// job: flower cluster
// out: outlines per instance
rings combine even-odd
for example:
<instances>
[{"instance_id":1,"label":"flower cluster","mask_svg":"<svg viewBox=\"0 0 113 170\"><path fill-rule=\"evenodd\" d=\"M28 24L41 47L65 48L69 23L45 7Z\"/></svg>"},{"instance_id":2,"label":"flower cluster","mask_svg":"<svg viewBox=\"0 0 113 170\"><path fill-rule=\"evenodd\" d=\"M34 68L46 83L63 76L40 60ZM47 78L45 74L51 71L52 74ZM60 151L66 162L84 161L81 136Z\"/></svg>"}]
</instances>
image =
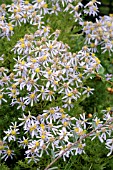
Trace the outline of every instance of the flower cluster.
<instances>
[{"instance_id":1,"label":"flower cluster","mask_svg":"<svg viewBox=\"0 0 113 170\"><path fill-rule=\"evenodd\" d=\"M84 7L84 13L90 15L96 16L98 13L99 12L97 4L98 5L99 3L99 5L102 3L96 0L91 0L93 1L89 1Z\"/></svg>"},{"instance_id":2,"label":"flower cluster","mask_svg":"<svg viewBox=\"0 0 113 170\"><path fill-rule=\"evenodd\" d=\"M85 46L77 53L72 53L68 51L70 47L66 44L63 44L63 42L57 40L60 31L56 30L54 33L50 34L50 28L43 26L43 29L37 30L34 34L30 35L25 35L24 38L19 40L13 49L14 53L18 55L18 59L14 58L16 62L13 71L8 77L6 73L8 70L2 67L1 68L1 86L6 89L5 95L8 95L11 100L11 105L19 104L18 108L22 107L23 111L27 105L31 104L31 106L41 100L46 100L51 101L55 100L56 93L61 96L62 103L63 107L69 109L73 106L73 102L77 100L81 96L85 95L89 96L94 89L91 88L83 85L87 78L89 78L91 74L98 72L99 67L101 67L99 59L89 50L87 46ZM1 96L1 100L3 99Z\"/></svg>"},{"instance_id":3,"label":"flower cluster","mask_svg":"<svg viewBox=\"0 0 113 170\"><path fill-rule=\"evenodd\" d=\"M97 117L92 117L91 121L88 117L87 119L85 113L81 114L79 118L71 117L67 114L65 112L63 108L57 107L53 107L48 110L43 110L43 114L39 115L36 117L32 116L30 112L27 116L23 113L23 117L18 119L22 122L17 125L17 122L11 124L10 128L6 131L4 131L5 135L6 135L3 139L1 146L1 151L2 159L8 159L6 158L11 157L14 155L14 151L8 148L11 147L12 142L18 142L18 146L24 148L25 150L25 156L28 160L28 162L32 161L36 162L42 157L43 153L50 154L52 149L53 156L57 157L57 156L62 154L65 150L72 146L68 151L63 154L63 158L64 160L71 155L75 155L85 153L84 149L86 145L86 139L85 141L86 136L91 138L92 141L96 138L98 138L102 144L105 140L106 149L107 147L110 151L108 154L108 156L112 153L113 149L113 144L112 133L111 133L113 129L113 121L112 119L113 113L111 114L106 110L104 110L104 116L102 121ZM88 125L89 132L89 135L86 128ZM79 139L80 143L76 143ZM76 145L72 145L75 143L77 144ZM104 123L107 122L109 123ZM23 135L20 134L22 133Z\"/></svg>"},{"instance_id":4,"label":"flower cluster","mask_svg":"<svg viewBox=\"0 0 113 170\"><path fill-rule=\"evenodd\" d=\"M103 53L107 51L109 51L110 56L113 51L113 30L112 32L113 28L113 17L112 15L110 16L106 16L100 17L98 20L97 18L95 23L94 23L90 21L91 22L86 21L88 22L81 22L81 23L83 26L83 32L84 32L86 36L86 40L85 43L87 43L90 48L91 48L93 52L97 52L98 49L97 48L100 44L101 48L101 49Z\"/></svg>"},{"instance_id":5,"label":"flower cluster","mask_svg":"<svg viewBox=\"0 0 113 170\"><path fill-rule=\"evenodd\" d=\"M29 1L19 0L14 1L11 5L2 4L0 7L0 37L7 37L9 41L10 39L9 37L14 34L14 30L13 32L14 27L22 24L23 23L29 23L32 25L37 25L38 27L39 28L42 23L42 18L43 18L45 14L54 14L58 15L58 12L65 11L69 11L74 14L75 22L78 21L83 21L83 20L81 16L81 8L84 12L85 13L95 16L97 14L98 10L97 4L101 4L98 1L94 0L91 1L84 7L82 3L77 1L71 0L59 0L55 1L53 0L48 2L48 0L46 3L46 0L35 0L30 3ZM8 19L7 17L8 14Z\"/></svg>"}]
</instances>

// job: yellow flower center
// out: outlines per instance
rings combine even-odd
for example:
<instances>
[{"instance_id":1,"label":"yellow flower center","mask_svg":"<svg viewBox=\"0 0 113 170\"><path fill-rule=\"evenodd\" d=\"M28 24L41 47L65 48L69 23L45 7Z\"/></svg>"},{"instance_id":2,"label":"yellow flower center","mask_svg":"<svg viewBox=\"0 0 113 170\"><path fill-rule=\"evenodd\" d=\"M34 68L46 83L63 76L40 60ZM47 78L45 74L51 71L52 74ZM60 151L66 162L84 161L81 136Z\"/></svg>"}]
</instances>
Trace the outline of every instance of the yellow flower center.
<instances>
[{"instance_id":1,"label":"yellow flower center","mask_svg":"<svg viewBox=\"0 0 113 170\"><path fill-rule=\"evenodd\" d=\"M36 73L39 73L40 71L39 67L38 69L37 67L35 70Z\"/></svg>"},{"instance_id":2,"label":"yellow flower center","mask_svg":"<svg viewBox=\"0 0 113 170\"><path fill-rule=\"evenodd\" d=\"M25 48L25 44L23 42L21 45L21 48Z\"/></svg>"},{"instance_id":3,"label":"yellow flower center","mask_svg":"<svg viewBox=\"0 0 113 170\"><path fill-rule=\"evenodd\" d=\"M38 3L42 2L42 0L37 0Z\"/></svg>"},{"instance_id":4,"label":"yellow flower center","mask_svg":"<svg viewBox=\"0 0 113 170\"><path fill-rule=\"evenodd\" d=\"M43 56L42 60L43 59L44 62L47 58L47 56Z\"/></svg>"},{"instance_id":5,"label":"yellow flower center","mask_svg":"<svg viewBox=\"0 0 113 170\"><path fill-rule=\"evenodd\" d=\"M67 69L69 69L71 67L68 65L64 67Z\"/></svg>"},{"instance_id":6,"label":"yellow flower center","mask_svg":"<svg viewBox=\"0 0 113 170\"><path fill-rule=\"evenodd\" d=\"M30 98L33 99L35 98L35 94L33 92L31 95L30 93Z\"/></svg>"},{"instance_id":7,"label":"yellow flower center","mask_svg":"<svg viewBox=\"0 0 113 170\"><path fill-rule=\"evenodd\" d=\"M13 27L11 25L9 28L10 31L13 31Z\"/></svg>"},{"instance_id":8,"label":"yellow flower center","mask_svg":"<svg viewBox=\"0 0 113 170\"><path fill-rule=\"evenodd\" d=\"M16 93L16 89L12 89L11 93L12 92L14 95Z\"/></svg>"},{"instance_id":9,"label":"yellow flower center","mask_svg":"<svg viewBox=\"0 0 113 170\"><path fill-rule=\"evenodd\" d=\"M93 44L92 42L90 46L92 47L90 48L92 48L96 47L95 46L94 42Z\"/></svg>"},{"instance_id":10,"label":"yellow flower center","mask_svg":"<svg viewBox=\"0 0 113 170\"><path fill-rule=\"evenodd\" d=\"M78 144L78 148L82 149L83 148L82 144Z\"/></svg>"},{"instance_id":11,"label":"yellow flower center","mask_svg":"<svg viewBox=\"0 0 113 170\"><path fill-rule=\"evenodd\" d=\"M96 56L94 55L96 54L92 53L92 57Z\"/></svg>"},{"instance_id":12,"label":"yellow flower center","mask_svg":"<svg viewBox=\"0 0 113 170\"><path fill-rule=\"evenodd\" d=\"M46 137L45 135L42 135L41 138L42 139L44 140Z\"/></svg>"},{"instance_id":13,"label":"yellow flower center","mask_svg":"<svg viewBox=\"0 0 113 170\"><path fill-rule=\"evenodd\" d=\"M68 122L64 122L63 125L64 127L68 126L69 123Z\"/></svg>"},{"instance_id":14,"label":"yellow flower center","mask_svg":"<svg viewBox=\"0 0 113 170\"><path fill-rule=\"evenodd\" d=\"M16 135L16 131L14 130L12 130L11 133L14 137Z\"/></svg>"},{"instance_id":15,"label":"yellow flower center","mask_svg":"<svg viewBox=\"0 0 113 170\"><path fill-rule=\"evenodd\" d=\"M68 93L67 95L68 97L72 97L73 93Z\"/></svg>"},{"instance_id":16,"label":"yellow flower center","mask_svg":"<svg viewBox=\"0 0 113 170\"><path fill-rule=\"evenodd\" d=\"M26 63L23 59L21 62L22 65L25 65Z\"/></svg>"},{"instance_id":17,"label":"yellow flower center","mask_svg":"<svg viewBox=\"0 0 113 170\"><path fill-rule=\"evenodd\" d=\"M43 4L43 8L47 8L48 6L48 4Z\"/></svg>"},{"instance_id":18,"label":"yellow flower center","mask_svg":"<svg viewBox=\"0 0 113 170\"><path fill-rule=\"evenodd\" d=\"M100 122L100 120L97 120L96 123L97 126Z\"/></svg>"},{"instance_id":19,"label":"yellow flower center","mask_svg":"<svg viewBox=\"0 0 113 170\"><path fill-rule=\"evenodd\" d=\"M91 90L91 88L88 87L87 90L89 93Z\"/></svg>"},{"instance_id":20,"label":"yellow flower center","mask_svg":"<svg viewBox=\"0 0 113 170\"><path fill-rule=\"evenodd\" d=\"M10 156L12 152L9 148L7 151L8 156Z\"/></svg>"},{"instance_id":21,"label":"yellow flower center","mask_svg":"<svg viewBox=\"0 0 113 170\"><path fill-rule=\"evenodd\" d=\"M24 13L23 18L27 18L27 15L25 14Z\"/></svg>"},{"instance_id":22,"label":"yellow flower center","mask_svg":"<svg viewBox=\"0 0 113 170\"><path fill-rule=\"evenodd\" d=\"M96 63L99 64L100 64L100 60L97 58L96 59Z\"/></svg>"},{"instance_id":23,"label":"yellow flower center","mask_svg":"<svg viewBox=\"0 0 113 170\"><path fill-rule=\"evenodd\" d=\"M24 43L24 39L22 37L19 41L22 43Z\"/></svg>"},{"instance_id":24,"label":"yellow flower center","mask_svg":"<svg viewBox=\"0 0 113 170\"><path fill-rule=\"evenodd\" d=\"M54 47L51 45L48 47L51 49Z\"/></svg>"},{"instance_id":25,"label":"yellow flower center","mask_svg":"<svg viewBox=\"0 0 113 170\"><path fill-rule=\"evenodd\" d=\"M0 99L4 98L3 97L2 93L1 95L0 93Z\"/></svg>"},{"instance_id":26,"label":"yellow flower center","mask_svg":"<svg viewBox=\"0 0 113 170\"><path fill-rule=\"evenodd\" d=\"M77 128L74 128L75 133L76 132L79 132L79 128L75 127Z\"/></svg>"},{"instance_id":27,"label":"yellow flower center","mask_svg":"<svg viewBox=\"0 0 113 170\"><path fill-rule=\"evenodd\" d=\"M53 95L53 91L49 91L49 94L50 96Z\"/></svg>"},{"instance_id":28,"label":"yellow flower center","mask_svg":"<svg viewBox=\"0 0 113 170\"><path fill-rule=\"evenodd\" d=\"M0 145L0 150L3 150L4 148L4 146L2 145Z\"/></svg>"},{"instance_id":29,"label":"yellow flower center","mask_svg":"<svg viewBox=\"0 0 113 170\"><path fill-rule=\"evenodd\" d=\"M48 72L48 74L49 76L52 72L50 69Z\"/></svg>"},{"instance_id":30,"label":"yellow flower center","mask_svg":"<svg viewBox=\"0 0 113 170\"><path fill-rule=\"evenodd\" d=\"M64 109L61 108L60 111L62 113L64 113Z\"/></svg>"},{"instance_id":31,"label":"yellow flower center","mask_svg":"<svg viewBox=\"0 0 113 170\"><path fill-rule=\"evenodd\" d=\"M48 29L44 28L44 32L47 32L47 30Z\"/></svg>"},{"instance_id":32,"label":"yellow flower center","mask_svg":"<svg viewBox=\"0 0 113 170\"><path fill-rule=\"evenodd\" d=\"M28 144L28 139L26 139L22 142L26 145Z\"/></svg>"},{"instance_id":33,"label":"yellow flower center","mask_svg":"<svg viewBox=\"0 0 113 170\"><path fill-rule=\"evenodd\" d=\"M29 1L25 1L26 6L28 3L29 5Z\"/></svg>"},{"instance_id":34,"label":"yellow flower center","mask_svg":"<svg viewBox=\"0 0 113 170\"><path fill-rule=\"evenodd\" d=\"M54 114L55 112L55 110L53 109L51 109L49 110L50 114Z\"/></svg>"},{"instance_id":35,"label":"yellow flower center","mask_svg":"<svg viewBox=\"0 0 113 170\"><path fill-rule=\"evenodd\" d=\"M53 6L53 10L56 10L58 8L55 6Z\"/></svg>"},{"instance_id":36,"label":"yellow flower center","mask_svg":"<svg viewBox=\"0 0 113 170\"><path fill-rule=\"evenodd\" d=\"M12 88L15 89L16 88L16 84L12 84Z\"/></svg>"},{"instance_id":37,"label":"yellow flower center","mask_svg":"<svg viewBox=\"0 0 113 170\"><path fill-rule=\"evenodd\" d=\"M34 129L35 131L37 127L36 124L34 126L30 127L30 131L31 133Z\"/></svg>"},{"instance_id":38,"label":"yellow flower center","mask_svg":"<svg viewBox=\"0 0 113 170\"><path fill-rule=\"evenodd\" d=\"M54 81L54 84L57 85L58 85L58 81Z\"/></svg>"},{"instance_id":39,"label":"yellow flower center","mask_svg":"<svg viewBox=\"0 0 113 170\"><path fill-rule=\"evenodd\" d=\"M83 78L81 77L83 76L81 72L78 76L81 78Z\"/></svg>"},{"instance_id":40,"label":"yellow flower center","mask_svg":"<svg viewBox=\"0 0 113 170\"><path fill-rule=\"evenodd\" d=\"M66 118L66 115L64 114L62 114L61 118L62 116L62 119Z\"/></svg>"},{"instance_id":41,"label":"yellow flower center","mask_svg":"<svg viewBox=\"0 0 113 170\"><path fill-rule=\"evenodd\" d=\"M35 62L36 64L37 60L32 58L31 60L34 64Z\"/></svg>"},{"instance_id":42,"label":"yellow flower center","mask_svg":"<svg viewBox=\"0 0 113 170\"><path fill-rule=\"evenodd\" d=\"M5 19L3 15L1 18L3 21Z\"/></svg>"},{"instance_id":43,"label":"yellow flower center","mask_svg":"<svg viewBox=\"0 0 113 170\"><path fill-rule=\"evenodd\" d=\"M44 130L45 129L45 125L44 124L40 124L40 127Z\"/></svg>"},{"instance_id":44,"label":"yellow flower center","mask_svg":"<svg viewBox=\"0 0 113 170\"><path fill-rule=\"evenodd\" d=\"M36 140L35 146L38 147L40 143L37 141Z\"/></svg>"}]
</instances>

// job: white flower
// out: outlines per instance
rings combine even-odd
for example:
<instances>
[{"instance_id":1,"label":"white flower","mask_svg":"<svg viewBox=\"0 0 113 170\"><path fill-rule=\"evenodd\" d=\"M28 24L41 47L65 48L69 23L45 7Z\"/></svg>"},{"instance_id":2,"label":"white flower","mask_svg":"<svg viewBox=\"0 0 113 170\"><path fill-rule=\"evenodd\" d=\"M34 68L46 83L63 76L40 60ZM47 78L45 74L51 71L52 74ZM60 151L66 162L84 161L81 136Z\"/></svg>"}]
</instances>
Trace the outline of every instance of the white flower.
<instances>
[{"instance_id":1,"label":"white flower","mask_svg":"<svg viewBox=\"0 0 113 170\"><path fill-rule=\"evenodd\" d=\"M12 150L8 147L4 150L3 150L2 154L4 155L0 158L2 159L6 160L5 161L10 157L12 160L14 155L15 155L13 150Z\"/></svg>"},{"instance_id":2,"label":"white flower","mask_svg":"<svg viewBox=\"0 0 113 170\"><path fill-rule=\"evenodd\" d=\"M91 91L95 91L93 90L95 89L88 87L84 87L82 88L86 90L81 94L87 94L87 97L91 96L89 95L94 93Z\"/></svg>"}]
</instances>

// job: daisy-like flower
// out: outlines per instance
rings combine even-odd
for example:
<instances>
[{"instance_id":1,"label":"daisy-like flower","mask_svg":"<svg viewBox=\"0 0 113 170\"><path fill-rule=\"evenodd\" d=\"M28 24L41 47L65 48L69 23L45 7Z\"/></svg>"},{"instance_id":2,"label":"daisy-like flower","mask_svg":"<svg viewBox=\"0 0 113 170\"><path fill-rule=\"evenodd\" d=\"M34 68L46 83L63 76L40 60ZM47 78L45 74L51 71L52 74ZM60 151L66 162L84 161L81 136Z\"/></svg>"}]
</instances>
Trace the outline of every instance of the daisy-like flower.
<instances>
[{"instance_id":1,"label":"daisy-like flower","mask_svg":"<svg viewBox=\"0 0 113 170\"><path fill-rule=\"evenodd\" d=\"M38 101L37 96L36 92L37 93L35 90L34 92L28 93L28 96L24 97L24 104L26 105L31 104L32 107L34 102L36 103Z\"/></svg>"},{"instance_id":2,"label":"daisy-like flower","mask_svg":"<svg viewBox=\"0 0 113 170\"><path fill-rule=\"evenodd\" d=\"M94 93L91 91L94 91L94 89L89 87L84 87L82 88L86 90L82 92L84 93L81 94L87 94L87 97L89 97L91 93L92 94Z\"/></svg>"},{"instance_id":3,"label":"daisy-like flower","mask_svg":"<svg viewBox=\"0 0 113 170\"><path fill-rule=\"evenodd\" d=\"M66 94L70 92L72 89L71 84L70 86L70 82L65 83L61 84L61 85L60 89L62 90L59 90L59 93L58 91L59 95L61 93L66 93Z\"/></svg>"},{"instance_id":4,"label":"daisy-like flower","mask_svg":"<svg viewBox=\"0 0 113 170\"><path fill-rule=\"evenodd\" d=\"M12 126L9 127L11 128L6 131L3 132L7 135L3 138L4 141L8 140L8 142L12 141L16 141L17 137L18 133L19 135L19 130L16 125L16 124Z\"/></svg>"},{"instance_id":5,"label":"daisy-like flower","mask_svg":"<svg viewBox=\"0 0 113 170\"><path fill-rule=\"evenodd\" d=\"M74 134L76 141L78 138L82 138L86 133L86 130L82 128L81 127L79 120L78 123L77 121L75 126L73 123L73 130L74 128L73 133Z\"/></svg>"},{"instance_id":6,"label":"daisy-like flower","mask_svg":"<svg viewBox=\"0 0 113 170\"><path fill-rule=\"evenodd\" d=\"M107 138L108 135L109 137L111 135L111 131L108 127L110 126L106 127L108 126L101 128L101 133L102 131L101 137L105 142Z\"/></svg>"},{"instance_id":7,"label":"daisy-like flower","mask_svg":"<svg viewBox=\"0 0 113 170\"><path fill-rule=\"evenodd\" d=\"M76 150L75 155L85 153L84 148L86 145L85 143L81 143L81 142L76 146Z\"/></svg>"},{"instance_id":8,"label":"daisy-like flower","mask_svg":"<svg viewBox=\"0 0 113 170\"><path fill-rule=\"evenodd\" d=\"M50 108L49 110L43 110L43 117L45 117L47 122L50 121L52 123L53 121L55 122L56 120L60 119L61 116L61 114L58 107L55 107L55 108ZM52 122L51 121L52 121Z\"/></svg>"},{"instance_id":9,"label":"daisy-like flower","mask_svg":"<svg viewBox=\"0 0 113 170\"><path fill-rule=\"evenodd\" d=\"M26 132L25 133L29 132L32 138L35 136L37 136L37 129L39 122L35 120L32 119L32 120L27 123L27 127L24 126Z\"/></svg>"},{"instance_id":10,"label":"daisy-like flower","mask_svg":"<svg viewBox=\"0 0 113 170\"><path fill-rule=\"evenodd\" d=\"M59 136L59 140L60 140L64 142L68 142L70 137L72 137L72 134L69 132L67 130L64 126L61 130L60 129L58 133L57 133Z\"/></svg>"},{"instance_id":11,"label":"daisy-like flower","mask_svg":"<svg viewBox=\"0 0 113 170\"><path fill-rule=\"evenodd\" d=\"M16 88L15 88L10 87L6 89L10 91L6 93L9 94L7 95L11 98L15 98L16 99L19 94L19 90Z\"/></svg>"},{"instance_id":12,"label":"daisy-like flower","mask_svg":"<svg viewBox=\"0 0 113 170\"><path fill-rule=\"evenodd\" d=\"M103 122L104 121L102 121L97 117L96 117L93 119L91 120L95 123L91 125L95 126L93 127L96 128L97 128L101 126Z\"/></svg>"},{"instance_id":13,"label":"daisy-like flower","mask_svg":"<svg viewBox=\"0 0 113 170\"><path fill-rule=\"evenodd\" d=\"M99 11L98 10L97 4L101 4L99 1L93 0L89 2L84 6L84 13L95 16L95 14L96 16Z\"/></svg>"},{"instance_id":14,"label":"daisy-like flower","mask_svg":"<svg viewBox=\"0 0 113 170\"><path fill-rule=\"evenodd\" d=\"M21 146L25 149L28 145L30 141L27 137L26 139L23 135L23 139L18 139L19 146Z\"/></svg>"},{"instance_id":15,"label":"daisy-like flower","mask_svg":"<svg viewBox=\"0 0 113 170\"><path fill-rule=\"evenodd\" d=\"M50 90L45 91L47 92L47 96L46 100L53 101L51 100L55 100L54 93L55 95L54 91Z\"/></svg>"},{"instance_id":16,"label":"daisy-like flower","mask_svg":"<svg viewBox=\"0 0 113 170\"><path fill-rule=\"evenodd\" d=\"M63 102L65 102L71 104L72 102L72 100L77 100L77 99L74 94L73 91L69 91L71 92L66 93L64 97L62 98Z\"/></svg>"},{"instance_id":17,"label":"daisy-like flower","mask_svg":"<svg viewBox=\"0 0 113 170\"><path fill-rule=\"evenodd\" d=\"M36 155L31 152L31 150L27 150L26 153L26 155L27 155L26 158L28 161L28 163L33 162L37 163L39 161L39 157L38 159L37 154ZM32 154L30 156L28 155L27 154L30 153ZM33 150L33 149L32 148L32 150Z\"/></svg>"},{"instance_id":18,"label":"daisy-like flower","mask_svg":"<svg viewBox=\"0 0 113 170\"><path fill-rule=\"evenodd\" d=\"M22 108L23 112L25 110L26 106L24 103L24 101L23 97L19 97L21 98L14 98L16 99L12 100L11 105L14 106L16 104L18 104L17 110L21 108Z\"/></svg>"},{"instance_id":19,"label":"daisy-like flower","mask_svg":"<svg viewBox=\"0 0 113 170\"><path fill-rule=\"evenodd\" d=\"M9 157L12 159L14 158L12 157L16 154L14 154L14 150L12 150L7 146L8 147L4 150L3 150L2 154L4 155L0 158L3 159L6 161Z\"/></svg>"},{"instance_id":20,"label":"daisy-like flower","mask_svg":"<svg viewBox=\"0 0 113 170\"><path fill-rule=\"evenodd\" d=\"M50 13L51 14L55 13L57 16L59 11L60 13L61 9L60 6L58 2L52 4L52 8L49 10L51 10Z\"/></svg>"},{"instance_id":21,"label":"daisy-like flower","mask_svg":"<svg viewBox=\"0 0 113 170\"><path fill-rule=\"evenodd\" d=\"M31 111L27 112L30 114L26 116L27 115L23 114L23 118L17 118L21 121L23 122L18 125L19 126L25 125L23 126L26 130L28 126L29 123L30 125L31 120L36 120L36 117L32 116L30 112Z\"/></svg>"},{"instance_id":22,"label":"daisy-like flower","mask_svg":"<svg viewBox=\"0 0 113 170\"><path fill-rule=\"evenodd\" d=\"M91 140L95 140L93 139L98 138L101 143L105 142L104 141L103 138L101 134L101 132L102 131L98 130L97 131L90 135L91 136Z\"/></svg>"}]
</instances>

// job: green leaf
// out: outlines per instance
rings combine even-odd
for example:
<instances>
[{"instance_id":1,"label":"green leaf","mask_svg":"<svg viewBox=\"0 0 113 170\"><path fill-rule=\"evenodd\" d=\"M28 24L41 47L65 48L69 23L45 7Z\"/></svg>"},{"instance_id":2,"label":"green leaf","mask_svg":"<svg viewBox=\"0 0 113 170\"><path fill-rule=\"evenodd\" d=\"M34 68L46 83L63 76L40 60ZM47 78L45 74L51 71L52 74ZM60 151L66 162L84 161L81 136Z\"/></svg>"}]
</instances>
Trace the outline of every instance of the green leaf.
<instances>
[{"instance_id":1,"label":"green leaf","mask_svg":"<svg viewBox=\"0 0 113 170\"><path fill-rule=\"evenodd\" d=\"M51 149L52 158L55 159L55 154L53 150Z\"/></svg>"},{"instance_id":2,"label":"green leaf","mask_svg":"<svg viewBox=\"0 0 113 170\"><path fill-rule=\"evenodd\" d=\"M113 78L112 78L109 80L113 82Z\"/></svg>"},{"instance_id":3,"label":"green leaf","mask_svg":"<svg viewBox=\"0 0 113 170\"><path fill-rule=\"evenodd\" d=\"M99 74L103 74L105 70L104 67L101 66L98 71Z\"/></svg>"},{"instance_id":4,"label":"green leaf","mask_svg":"<svg viewBox=\"0 0 113 170\"><path fill-rule=\"evenodd\" d=\"M88 77L93 78L97 75L95 74L89 74L91 75Z\"/></svg>"}]
</instances>

